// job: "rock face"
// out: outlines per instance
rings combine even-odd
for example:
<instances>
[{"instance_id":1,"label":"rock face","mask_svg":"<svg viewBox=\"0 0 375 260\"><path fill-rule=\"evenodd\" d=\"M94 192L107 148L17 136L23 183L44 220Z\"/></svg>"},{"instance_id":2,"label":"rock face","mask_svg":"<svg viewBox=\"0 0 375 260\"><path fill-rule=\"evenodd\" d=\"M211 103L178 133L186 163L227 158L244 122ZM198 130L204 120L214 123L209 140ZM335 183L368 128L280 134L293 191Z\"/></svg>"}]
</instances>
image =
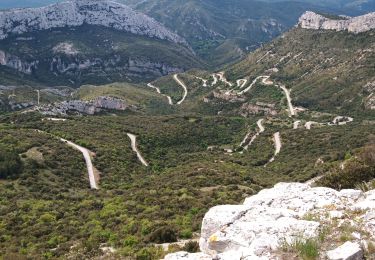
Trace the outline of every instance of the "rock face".
<instances>
[{"instance_id":1,"label":"rock face","mask_svg":"<svg viewBox=\"0 0 375 260\"><path fill-rule=\"evenodd\" d=\"M20 34L32 31L66 27L79 26L84 24L104 26L119 30L128 32L139 35L143 35L156 38L163 39L176 43L186 44L185 40L167 29L153 19L143 14L134 11L130 8L122 4L106 0L78 0L76 1L68 1L39 8L20 9L16 9L0 12L0 39L5 39L11 34Z\"/></svg>"},{"instance_id":2,"label":"rock face","mask_svg":"<svg viewBox=\"0 0 375 260\"><path fill-rule=\"evenodd\" d=\"M358 243L346 242L346 243L339 247L335 249L328 252L327 251L327 256L329 260L362 260L363 258L363 252L359 244Z\"/></svg>"},{"instance_id":3,"label":"rock face","mask_svg":"<svg viewBox=\"0 0 375 260\"><path fill-rule=\"evenodd\" d=\"M49 60L49 72L54 73L54 75L66 75L75 78L83 74L90 74L98 76L107 77L108 74L120 74L125 77L131 77L140 78L146 73L153 77L159 77L174 73L179 73L183 71L183 69L160 62L155 62L142 58L135 59L129 58L126 60L119 55L115 55L106 59L98 58L83 59L78 57L71 59L62 58L59 54L74 56L79 53L72 45L63 43L54 47L53 51L57 54ZM0 65L6 66L26 74L31 74L38 69L40 62L39 60L26 61L16 56L0 50Z\"/></svg>"},{"instance_id":4,"label":"rock face","mask_svg":"<svg viewBox=\"0 0 375 260\"><path fill-rule=\"evenodd\" d=\"M45 115L65 115L71 112L77 112L82 114L93 115L100 112L104 109L123 111L130 107L124 100L112 97L102 96L91 101L73 100L65 101L58 103L43 106L39 108L40 112Z\"/></svg>"},{"instance_id":5,"label":"rock face","mask_svg":"<svg viewBox=\"0 0 375 260\"><path fill-rule=\"evenodd\" d=\"M160 62L154 62L144 59L130 59L125 60L119 55L115 55L108 59L97 58L85 59L81 59L77 58L69 61L58 56L54 57L49 64L51 73L52 71L60 75L66 74L73 75L84 73L90 74L121 73L127 76L141 77L145 73L158 77L164 76L173 73L181 72L182 68L173 67Z\"/></svg>"},{"instance_id":6,"label":"rock face","mask_svg":"<svg viewBox=\"0 0 375 260\"><path fill-rule=\"evenodd\" d=\"M368 31L375 28L375 12L371 13L361 16L351 18L333 19L328 18L316 13L308 11L303 14L299 19L298 25L302 28L319 30L317 29L331 30L342 31L346 31L354 33L359 33Z\"/></svg>"},{"instance_id":7,"label":"rock face","mask_svg":"<svg viewBox=\"0 0 375 260\"><path fill-rule=\"evenodd\" d=\"M0 50L0 65L6 66L27 74L31 74L34 68L35 69L36 69L39 62L40 61L36 61L28 62L22 60L18 57L14 55L12 55Z\"/></svg>"},{"instance_id":8,"label":"rock face","mask_svg":"<svg viewBox=\"0 0 375 260\"><path fill-rule=\"evenodd\" d=\"M246 103L243 104L240 109L240 115L244 117L247 117L251 115L260 115L258 114L269 115L274 116L278 114L278 113L275 108L275 104L269 104L261 102L257 102L256 104Z\"/></svg>"},{"instance_id":9,"label":"rock face","mask_svg":"<svg viewBox=\"0 0 375 260\"><path fill-rule=\"evenodd\" d=\"M349 222L358 231L352 240L363 239L359 233L368 235L371 240L375 235L375 191L364 193L358 190L346 190L338 191L328 188L317 187L313 189L309 184L293 183L281 183L270 189L263 190L256 195L246 199L243 205L228 205L213 207L205 216L202 223L200 245L201 253L193 254L182 252L168 255L165 259L169 260L186 259L210 259L233 260L245 259L249 260L260 259L278 259L275 251L282 246L290 245L297 241L309 239L317 239L324 225L338 219L339 226ZM349 244L345 244L347 258L336 258L340 259L358 259L349 257L361 255L362 251L359 246L353 247ZM339 245L330 245L326 253L322 252L321 256L332 256L337 250L330 251ZM332 227L332 235L336 228Z\"/></svg>"}]
</instances>

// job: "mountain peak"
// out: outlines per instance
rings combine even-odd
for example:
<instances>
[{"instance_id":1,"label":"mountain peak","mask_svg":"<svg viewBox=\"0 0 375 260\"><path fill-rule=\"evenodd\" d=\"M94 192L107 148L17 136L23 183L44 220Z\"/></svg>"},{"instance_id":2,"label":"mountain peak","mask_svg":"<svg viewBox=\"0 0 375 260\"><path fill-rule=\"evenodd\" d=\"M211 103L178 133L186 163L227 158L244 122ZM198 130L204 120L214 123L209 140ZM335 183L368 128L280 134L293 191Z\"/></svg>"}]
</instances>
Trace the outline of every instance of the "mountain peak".
<instances>
[{"instance_id":1,"label":"mountain peak","mask_svg":"<svg viewBox=\"0 0 375 260\"><path fill-rule=\"evenodd\" d=\"M43 7L37 8L13 9L0 12L0 39L4 39L13 34L20 34L35 31L56 28L79 26L85 24L104 26L118 30L170 41L176 43L186 44L184 39L170 31L158 22L146 15L137 12L125 5L115 2L107 0L101 0L97 1L91 0L75 0L58 3Z\"/></svg>"},{"instance_id":2,"label":"mountain peak","mask_svg":"<svg viewBox=\"0 0 375 260\"><path fill-rule=\"evenodd\" d=\"M301 28L318 30L319 29L327 30L346 31L354 33L358 33L365 32L370 30L375 29L375 12L360 16L355 17L333 16L327 16L313 12L307 11L299 18L299 22L298 24Z\"/></svg>"}]
</instances>

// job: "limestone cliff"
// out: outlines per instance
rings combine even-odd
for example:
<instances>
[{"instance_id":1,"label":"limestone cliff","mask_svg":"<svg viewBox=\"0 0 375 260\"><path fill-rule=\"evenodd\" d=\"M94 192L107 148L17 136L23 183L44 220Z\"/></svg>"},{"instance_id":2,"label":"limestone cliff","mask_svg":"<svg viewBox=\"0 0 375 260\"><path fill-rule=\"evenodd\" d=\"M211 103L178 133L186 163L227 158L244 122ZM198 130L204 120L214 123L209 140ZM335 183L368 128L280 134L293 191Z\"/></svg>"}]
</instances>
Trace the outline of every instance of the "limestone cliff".
<instances>
[{"instance_id":1,"label":"limestone cliff","mask_svg":"<svg viewBox=\"0 0 375 260\"><path fill-rule=\"evenodd\" d=\"M184 39L170 31L162 25L153 19L143 14L137 12L122 4L106 0L100 0L96 1L90 0L78 0L76 1L67 1L39 8L15 9L0 12L0 39L4 39L13 34L20 34L33 31L67 27L80 26L84 24L103 26L140 35L163 39L176 43L186 44Z\"/></svg>"},{"instance_id":2,"label":"limestone cliff","mask_svg":"<svg viewBox=\"0 0 375 260\"><path fill-rule=\"evenodd\" d=\"M121 99L105 96L100 96L95 99L90 101L74 100L70 100L61 102L57 102L53 104L49 104L38 107L38 111L45 115L51 115L55 116L60 115L65 115L69 113L77 113L82 114L93 115L102 111L103 110L112 110L123 111L133 106L128 105L126 101Z\"/></svg>"},{"instance_id":3,"label":"limestone cliff","mask_svg":"<svg viewBox=\"0 0 375 260\"><path fill-rule=\"evenodd\" d=\"M243 205L228 205L213 207L204 217L201 230L200 247L201 253L190 254L185 252L174 253L166 256L165 260L180 260L184 259L191 260L206 260L210 259L225 260L288 259L283 257L281 247L293 246L298 241L306 241L310 239L323 240L323 236L328 242L321 249L320 256L324 259L362 259L363 253L362 248L366 248L368 241L375 237L375 190L364 192L357 190L346 190L338 191L328 188L317 187L313 189L309 184L293 183L279 183L274 188L264 190L253 196L246 199ZM349 241L344 244L339 240L343 232L349 232L346 236ZM347 254L343 258L342 254Z\"/></svg>"},{"instance_id":4,"label":"limestone cliff","mask_svg":"<svg viewBox=\"0 0 375 260\"><path fill-rule=\"evenodd\" d=\"M319 14L309 11L303 14L299 19L298 25L302 28L319 30L317 29L331 30L342 31L346 31L354 33L359 33L368 31L375 28L375 12L360 16L351 18L349 17L343 17L335 19L329 18Z\"/></svg>"}]
</instances>

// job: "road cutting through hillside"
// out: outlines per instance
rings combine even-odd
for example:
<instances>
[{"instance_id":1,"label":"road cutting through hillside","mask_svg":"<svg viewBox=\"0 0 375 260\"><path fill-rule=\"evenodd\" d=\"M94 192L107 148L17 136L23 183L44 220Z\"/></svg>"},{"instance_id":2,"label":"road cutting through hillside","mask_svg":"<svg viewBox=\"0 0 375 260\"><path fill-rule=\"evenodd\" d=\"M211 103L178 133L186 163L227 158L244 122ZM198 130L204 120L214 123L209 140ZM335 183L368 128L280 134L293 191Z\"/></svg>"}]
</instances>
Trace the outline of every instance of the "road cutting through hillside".
<instances>
[{"instance_id":1,"label":"road cutting through hillside","mask_svg":"<svg viewBox=\"0 0 375 260\"><path fill-rule=\"evenodd\" d=\"M226 78L225 76L225 72L220 72L215 74L219 77L219 80L228 85L231 87L233 86L233 83L229 82Z\"/></svg>"},{"instance_id":2,"label":"road cutting through hillside","mask_svg":"<svg viewBox=\"0 0 375 260\"><path fill-rule=\"evenodd\" d=\"M245 146L244 147L245 150L249 150L248 149L251 145L261 133L263 133L265 130L264 125L263 127L262 123L264 120L265 119L260 119L257 121L257 125L259 129L259 130L251 139L249 143Z\"/></svg>"},{"instance_id":3,"label":"road cutting through hillside","mask_svg":"<svg viewBox=\"0 0 375 260\"><path fill-rule=\"evenodd\" d=\"M246 79L238 79L236 82L238 87L242 89L246 85L248 80Z\"/></svg>"},{"instance_id":4,"label":"road cutting through hillside","mask_svg":"<svg viewBox=\"0 0 375 260\"><path fill-rule=\"evenodd\" d=\"M170 96L167 95L162 93L161 92L159 88L155 86L150 83L148 83L147 86L156 90L157 93L160 94L168 99L168 101L169 105L173 105L173 102Z\"/></svg>"},{"instance_id":5,"label":"road cutting through hillside","mask_svg":"<svg viewBox=\"0 0 375 260\"><path fill-rule=\"evenodd\" d=\"M278 154L280 153L282 146L280 135L280 132L276 132L274 135L273 139L274 139L275 152L273 157L269 160L269 163L273 162Z\"/></svg>"},{"instance_id":6,"label":"road cutting through hillside","mask_svg":"<svg viewBox=\"0 0 375 260\"><path fill-rule=\"evenodd\" d=\"M289 90L283 85L280 86L280 87L284 92L286 96L288 104L289 110L290 117L291 116L295 116L295 110L292 104L292 100L290 96L290 90Z\"/></svg>"},{"instance_id":7,"label":"road cutting through hillside","mask_svg":"<svg viewBox=\"0 0 375 260\"><path fill-rule=\"evenodd\" d=\"M203 83L202 87L208 87L208 83L207 85L208 80L204 79L200 77L196 76L195 78L202 81Z\"/></svg>"},{"instance_id":8,"label":"road cutting through hillside","mask_svg":"<svg viewBox=\"0 0 375 260\"><path fill-rule=\"evenodd\" d=\"M87 149L72 142L62 138L60 138L61 141L72 147L77 150L78 150L83 154L86 164L89 177L89 180L91 189L98 189L98 185L96 177L95 178L94 167L91 158L90 153L92 152Z\"/></svg>"},{"instance_id":9,"label":"road cutting through hillside","mask_svg":"<svg viewBox=\"0 0 375 260\"><path fill-rule=\"evenodd\" d=\"M213 83L212 81L211 86L213 86L217 84L218 80L215 74L210 75L213 77Z\"/></svg>"},{"instance_id":10,"label":"road cutting through hillside","mask_svg":"<svg viewBox=\"0 0 375 260\"><path fill-rule=\"evenodd\" d=\"M270 76L266 76L262 75L264 76L259 76L255 78L251 84L245 89L244 90L239 92L238 94L242 95L243 94L249 91L256 83L259 79L269 79Z\"/></svg>"},{"instance_id":11,"label":"road cutting through hillside","mask_svg":"<svg viewBox=\"0 0 375 260\"><path fill-rule=\"evenodd\" d=\"M298 129L299 125L301 122L302 121L297 120L299 121L295 121L293 124L293 129Z\"/></svg>"},{"instance_id":12,"label":"road cutting through hillside","mask_svg":"<svg viewBox=\"0 0 375 260\"><path fill-rule=\"evenodd\" d=\"M179 79L177 74L173 74L175 75L173 77L176 82L184 89L184 93L182 98L181 100L177 102L177 106L178 105L182 104L185 100L187 96L188 92L187 86Z\"/></svg>"},{"instance_id":13,"label":"road cutting through hillside","mask_svg":"<svg viewBox=\"0 0 375 260\"><path fill-rule=\"evenodd\" d=\"M42 121L57 121L55 122L59 121L63 121L64 122L68 120L64 118L54 118L50 117L48 118L43 118Z\"/></svg>"},{"instance_id":14,"label":"road cutting through hillside","mask_svg":"<svg viewBox=\"0 0 375 260\"><path fill-rule=\"evenodd\" d=\"M346 124L354 121L355 120L351 117L342 116L338 116L333 119L333 124L336 125L346 125Z\"/></svg>"},{"instance_id":15,"label":"road cutting through hillside","mask_svg":"<svg viewBox=\"0 0 375 260\"><path fill-rule=\"evenodd\" d=\"M242 95L247 92L251 90L252 87L256 84L258 80L262 79L262 84L267 85L271 85L275 84L273 82L269 80L270 76L262 75L257 77L256 77L248 87L242 91L238 92L238 94ZM283 91L284 92L287 99L288 104L288 108L290 116L295 116L296 114L296 112L293 106L291 97L290 96L290 90L289 90L283 85L275 85L276 87L280 87ZM240 80L237 80L237 85L239 85L239 81L243 80L242 79L238 79ZM240 87L242 88L246 83L245 83ZM226 92L229 94L231 91Z\"/></svg>"},{"instance_id":16,"label":"road cutting through hillside","mask_svg":"<svg viewBox=\"0 0 375 260\"><path fill-rule=\"evenodd\" d=\"M320 124L318 123L313 121L309 121L305 123L305 127L307 130L311 130L311 126L314 124Z\"/></svg>"},{"instance_id":17,"label":"road cutting through hillside","mask_svg":"<svg viewBox=\"0 0 375 260\"><path fill-rule=\"evenodd\" d=\"M147 167L148 165L149 167L149 165L145 159L143 157L137 147L136 136L134 134L128 133L127 134L127 135L130 139L131 141L131 145L132 149L137 155L138 159L143 165Z\"/></svg>"},{"instance_id":18,"label":"road cutting through hillside","mask_svg":"<svg viewBox=\"0 0 375 260\"><path fill-rule=\"evenodd\" d=\"M37 94L37 104L39 107L40 103L40 90L36 90Z\"/></svg>"}]
</instances>

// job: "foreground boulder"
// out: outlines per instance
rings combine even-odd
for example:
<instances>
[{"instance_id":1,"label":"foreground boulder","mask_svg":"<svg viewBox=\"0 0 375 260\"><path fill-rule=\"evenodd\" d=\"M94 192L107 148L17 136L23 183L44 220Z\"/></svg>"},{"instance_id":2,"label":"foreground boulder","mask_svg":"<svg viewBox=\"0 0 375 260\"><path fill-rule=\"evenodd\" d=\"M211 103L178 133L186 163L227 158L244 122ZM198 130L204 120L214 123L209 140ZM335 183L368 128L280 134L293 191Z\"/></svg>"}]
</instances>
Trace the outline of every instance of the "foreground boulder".
<instances>
[{"instance_id":1,"label":"foreground boulder","mask_svg":"<svg viewBox=\"0 0 375 260\"><path fill-rule=\"evenodd\" d=\"M339 247L333 250L327 252L327 256L329 260L362 260L363 258L363 252L359 244L358 243L346 242L346 243Z\"/></svg>"},{"instance_id":2,"label":"foreground boulder","mask_svg":"<svg viewBox=\"0 0 375 260\"><path fill-rule=\"evenodd\" d=\"M328 188L319 187L313 188L308 184L294 183L279 183L274 188L263 190L256 195L246 199L243 205L225 205L211 208L205 216L202 223L200 246L201 253L191 254L184 252L180 252L168 255L165 260L190 259L220 259L224 260L255 259L277 259L284 252L279 248L288 246L292 247L297 241L322 240L319 254L324 258L335 259L362 259L363 253L360 247L361 242L373 239L375 235L375 200L374 191L364 192L357 190L346 190L338 191ZM341 233L347 230L354 233L346 238L355 242L349 242L337 248L341 244L336 244ZM329 228L330 232L325 232L323 237L322 232ZM328 241L324 244L324 239Z\"/></svg>"}]
</instances>

